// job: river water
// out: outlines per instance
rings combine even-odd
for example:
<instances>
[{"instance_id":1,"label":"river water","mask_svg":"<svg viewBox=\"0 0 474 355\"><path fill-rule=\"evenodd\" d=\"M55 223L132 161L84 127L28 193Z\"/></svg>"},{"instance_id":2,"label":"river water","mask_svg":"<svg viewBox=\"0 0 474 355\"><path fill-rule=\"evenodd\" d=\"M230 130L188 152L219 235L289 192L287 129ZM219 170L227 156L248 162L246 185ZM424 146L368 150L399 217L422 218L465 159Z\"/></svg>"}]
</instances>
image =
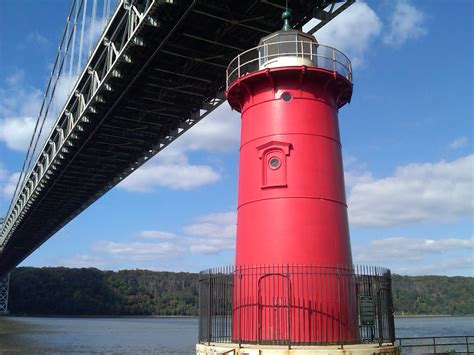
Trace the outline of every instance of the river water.
<instances>
[{"instance_id":1,"label":"river water","mask_svg":"<svg viewBox=\"0 0 474 355\"><path fill-rule=\"evenodd\" d=\"M0 354L22 353L27 354L74 353L89 354L96 353L119 354L194 354L194 348L197 340L198 324L198 318L64 318L17 317L0 317ZM474 335L474 317L418 317L414 318L396 318L396 337L436 336L451 335Z\"/></svg>"}]
</instances>

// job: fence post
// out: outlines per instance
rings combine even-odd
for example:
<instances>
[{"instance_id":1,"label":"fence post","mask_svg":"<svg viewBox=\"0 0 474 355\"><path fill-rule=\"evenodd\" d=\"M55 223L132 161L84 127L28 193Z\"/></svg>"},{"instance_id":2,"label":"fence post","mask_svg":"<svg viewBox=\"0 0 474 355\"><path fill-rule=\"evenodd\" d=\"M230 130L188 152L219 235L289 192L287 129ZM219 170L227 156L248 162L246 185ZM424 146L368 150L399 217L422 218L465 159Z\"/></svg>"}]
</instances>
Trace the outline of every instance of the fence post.
<instances>
[{"instance_id":1,"label":"fence post","mask_svg":"<svg viewBox=\"0 0 474 355\"><path fill-rule=\"evenodd\" d=\"M382 310L382 302L381 298L382 290L384 289L381 289L377 291L377 308L376 312L378 324L379 342L379 346L382 346L383 340L383 329Z\"/></svg>"},{"instance_id":2,"label":"fence post","mask_svg":"<svg viewBox=\"0 0 474 355\"><path fill-rule=\"evenodd\" d=\"M287 332L288 344L288 348L291 349L291 320L290 322L291 312L290 293L290 281L289 264L287 264L287 273L286 271L287 279Z\"/></svg>"},{"instance_id":3,"label":"fence post","mask_svg":"<svg viewBox=\"0 0 474 355\"><path fill-rule=\"evenodd\" d=\"M342 316L341 308L341 304L340 285L340 269L338 265L337 267L337 282L338 302L338 317L339 323L338 321L339 332L338 330L339 336L339 341L341 348L342 349L343 349L342 330L342 325L341 314Z\"/></svg>"},{"instance_id":4,"label":"fence post","mask_svg":"<svg viewBox=\"0 0 474 355\"><path fill-rule=\"evenodd\" d=\"M210 345L211 339L212 322L211 315L212 317L211 306L212 299L211 290L211 271L209 268L208 281L208 303L209 301L208 310L208 345Z\"/></svg>"},{"instance_id":5,"label":"fence post","mask_svg":"<svg viewBox=\"0 0 474 355\"><path fill-rule=\"evenodd\" d=\"M467 354L470 354L469 345L468 336L465 337L466 341L466 350Z\"/></svg>"},{"instance_id":6,"label":"fence post","mask_svg":"<svg viewBox=\"0 0 474 355\"><path fill-rule=\"evenodd\" d=\"M437 338L433 337L433 346L434 354L436 354L437 353L436 348L436 339Z\"/></svg>"},{"instance_id":7,"label":"fence post","mask_svg":"<svg viewBox=\"0 0 474 355\"><path fill-rule=\"evenodd\" d=\"M241 326L242 306L242 275L241 273L237 271L239 280L238 278L239 286L238 284L239 289L238 314L238 337L239 349L241 346Z\"/></svg>"},{"instance_id":8,"label":"fence post","mask_svg":"<svg viewBox=\"0 0 474 355\"><path fill-rule=\"evenodd\" d=\"M200 273L199 276L198 286L199 294L199 324L198 337L199 343L200 343L203 337L202 336L203 318L205 317L202 317L203 305L203 294L202 290L203 286L201 277L202 273Z\"/></svg>"}]
</instances>

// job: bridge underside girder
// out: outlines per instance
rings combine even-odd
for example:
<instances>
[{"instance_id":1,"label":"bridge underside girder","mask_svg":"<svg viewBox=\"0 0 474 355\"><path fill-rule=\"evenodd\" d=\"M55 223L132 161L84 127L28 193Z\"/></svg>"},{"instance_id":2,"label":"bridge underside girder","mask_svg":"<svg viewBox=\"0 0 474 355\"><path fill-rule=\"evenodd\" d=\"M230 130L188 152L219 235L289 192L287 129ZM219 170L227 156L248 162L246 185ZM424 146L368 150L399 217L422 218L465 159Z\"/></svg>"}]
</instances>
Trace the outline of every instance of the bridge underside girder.
<instances>
[{"instance_id":1,"label":"bridge underside girder","mask_svg":"<svg viewBox=\"0 0 474 355\"><path fill-rule=\"evenodd\" d=\"M64 147L51 163L18 219L13 223L6 217L5 224L13 225L4 240L0 255L0 276L8 272L72 219L105 193L192 126L224 101L225 71L227 64L240 52L256 45L261 37L282 27L279 19L286 0L214 0L198 1L157 1L152 12L155 22L141 27L133 39L134 45L127 46L124 58L114 68L114 75L109 75L102 91L95 96L93 106L87 109L87 118L81 121L64 142ZM291 4L295 27L300 27L329 4L337 1L316 1L292 0ZM136 0L146 6L150 1ZM109 27L117 20L111 19Z\"/></svg>"}]
</instances>

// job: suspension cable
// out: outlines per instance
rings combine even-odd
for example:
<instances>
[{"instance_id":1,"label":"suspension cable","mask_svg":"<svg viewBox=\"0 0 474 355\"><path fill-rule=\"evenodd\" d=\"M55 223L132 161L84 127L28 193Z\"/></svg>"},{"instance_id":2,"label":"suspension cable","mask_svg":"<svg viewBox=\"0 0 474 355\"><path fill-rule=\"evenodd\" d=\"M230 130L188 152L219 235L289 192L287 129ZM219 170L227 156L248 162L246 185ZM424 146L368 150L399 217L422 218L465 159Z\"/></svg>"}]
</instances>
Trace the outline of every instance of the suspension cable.
<instances>
[{"instance_id":1,"label":"suspension cable","mask_svg":"<svg viewBox=\"0 0 474 355\"><path fill-rule=\"evenodd\" d=\"M36 137L36 140L34 145L33 152L30 157L30 160L28 164L27 172L28 172L34 157L35 152L42 133L43 128L51 106L58 83L60 79L65 62L66 61L68 52L72 41L73 33L71 32L67 40L65 50L64 48L64 53L62 57L60 65L57 72L56 77L50 97L42 120L40 128L39 133ZM82 7L83 0L80 0L79 7ZM77 12L75 20L77 21L77 17L79 12ZM76 0L73 1L76 2ZM26 179L26 174L25 177Z\"/></svg>"},{"instance_id":2,"label":"suspension cable","mask_svg":"<svg viewBox=\"0 0 474 355\"><path fill-rule=\"evenodd\" d=\"M79 16L80 9L79 6L76 6L76 10L75 15L73 27L73 38L71 55L70 60L69 73L69 77L72 77L73 75L74 59L75 48L76 36L77 20Z\"/></svg>"},{"instance_id":3,"label":"suspension cable","mask_svg":"<svg viewBox=\"0 0 474 355\"><path fill-rule=\"evenodd\" d=\"M76 3L76 0L73 0L73 2L67 17L65 26L62 33L60 43L58 49L50 75L43 98L39 114L36 121L35 126L29 145L27 153L23 162L21 171L16 184L15 188L6 216L8 216L13 206L17 192L19 193L19 187L23 185L27 173L25 170L26 163L28 160L35 136L44 107L55 71L62 51L62 46L63 46L70 20L74 7Z\"/></svg>"},{"instance_id":4,"label":"suspension cable","mask_svg":"<svg viewBox=\"0 0 474 355\"><path fill-rule=\"evenodd\" d=\"M83 47L83 43L85 27L86 15L87 4L87 0L85 0L84 6L83 9L82 21L81 28L80 41L80 45L79 49L78 58L77 72L79 75L81 68L81 64Z\"/></svg>"}]
</instances>

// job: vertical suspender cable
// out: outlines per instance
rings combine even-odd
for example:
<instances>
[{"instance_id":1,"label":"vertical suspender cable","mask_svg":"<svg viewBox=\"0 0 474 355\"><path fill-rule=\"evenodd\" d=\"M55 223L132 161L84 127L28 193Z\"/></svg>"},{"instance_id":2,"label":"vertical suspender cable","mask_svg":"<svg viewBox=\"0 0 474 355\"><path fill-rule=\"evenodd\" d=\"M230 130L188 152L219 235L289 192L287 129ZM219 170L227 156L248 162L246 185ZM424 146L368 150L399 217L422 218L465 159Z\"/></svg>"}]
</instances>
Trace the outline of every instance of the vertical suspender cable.
<instances>
[{"instance_id":1,"label":"vertical suspender cable","mask_svg":"<svg viewBox=\"0 0 474 355\"><path fill-rule=\"evenodd\" d=\"M80 41L78 57L77 73L79 75L81 68L82 70L81 63L83 52L83 46L84 34L86 18L87 2L87 0L84 0L84 4L83 11L81 28Z\"/></svg>"},{"instance_id":2,"label":"vertical suspender cable","mask_svg":"<svg viewBox=\"0 0 474 355\"><path fill-rule=\"evenodd\" d=\"M107 0L103 0L103 4L102 19L102 23L105 24L107 19Z\"/></svg>"},{"instance_id":3,"label":"vertical suspender cable","mask_svg":"<svg viewBox=\"0 0 474 355\"><path fill-rule=\"evenodd\" d=\"M111 9L110 8L110 4L111 6L110 0L106 0L107 6L107 21L109 18Z\"/></svg>"},{"instance_id":4,"label":"vertical suspender cable","mask_svg":"<svg viewBox=\"0 0 474 355\"><path fill-rule=\"evenodd\" d=\"M71 32L71 23L69 18L68 17L67 28L66 35L66 39L70 37L69 36ZM67 60L68 59L71 63L71 58L67 58L66 57L66 62ZM65 56L65 54L63 51L62 55Z\"/></svg>"},{"instance_id":5,"label":"vertical suspender cable","mask_svg":"<svg viewBox=\"0 0 474 355\"><path fill-rule=\"evenodd\" d=\"M51 104L54 97L55 92L62 73L63 68L65 63L72 39L72 32L68 38L64 50L64 54L63 56L57 72L55 81L52 90L41 124L40 129L35 142L31 157L29 162L27 172L31 164L42 132ZM80 6L81 8L83 0L80 0L79 8ZM74 0L75 4L76 0ZM77 21L77 16L76 19Z\"/></svg>"},{"instance_id":6,"label":"vertical suspender cable","mask_svg":"<svg viewBox=\"0 0 474 355\"><path fill-rule=\"evenodd\" d=\"M48 96L53 77L56 70L66 35L67 28L69 24L70 18L76 2L76 0L73 0L73 3L70 9L66 22L66 24L61 37L60 42L56 56L50 75L43 98L43 99L32 136L30 140L29 147L23 163L19 178L18 179L16 185L6 216L8 216L10 213L18 191L19 194L19 187L23 186L28 170L25 171L25 167L28 160L33 143L44 107L46 100Z\"/></svg>"},{"instance_id":7,"label":"vertical suspender cable","mask_svg":"<svg viewBox=\"0 0 474 355\"><path fill-rule=\"evenodd\" d=\"M72 49L70 58L69 77L70 78L72 78L73 74L74 61L75 47L76 37L77 21L79 14L79 10L80 12L79 6L76 6L76 8L74 22L72 32L73 30Z\"/></svg>"},{"instance_id":8,"label":"vertical suspender cable","mask_svg":"<svg viewBox=\"0 0 474 355\"><path fill-rule=\"evenodd\" d=\"M92 48L95 26L96 14L97 4L97 0L93 0L92 15L92 17L89 32L89 45L88 56L90 56L92 52Z\"/></svg>"}]
</instances>

